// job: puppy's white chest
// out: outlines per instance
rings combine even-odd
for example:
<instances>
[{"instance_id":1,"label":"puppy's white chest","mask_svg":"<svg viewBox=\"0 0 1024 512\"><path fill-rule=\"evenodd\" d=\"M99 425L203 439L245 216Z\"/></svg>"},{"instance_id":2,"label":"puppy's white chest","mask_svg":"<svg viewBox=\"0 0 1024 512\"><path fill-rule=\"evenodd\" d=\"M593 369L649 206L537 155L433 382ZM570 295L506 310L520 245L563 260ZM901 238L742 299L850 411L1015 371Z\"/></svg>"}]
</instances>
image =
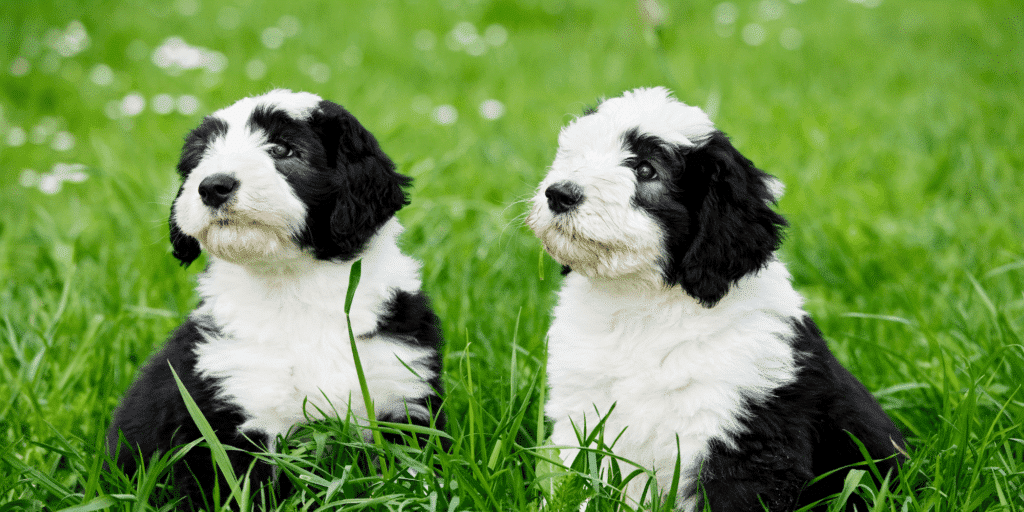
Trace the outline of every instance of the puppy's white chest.
<instances>
[{"instance_id":1,"label":"puppy's white chest","mask_svg":"<svg viewBox=\"0 0 1024 512\"><path fill-rule=\"evenodd\" d=\"M671 480L678 453L682 460L680 490L692 481L712 439L729 444L741 430L748 402L762 400L794 377L795 367L794 354L786 338L792 330L782 315L773 311L747 307L727 301L712 312L686 299L682 293L605 294L577 278L566 280L549 334L548 380L550 391L545 413L554 420L553 445L578 445L574 429L591 428L614 407L605 424L604 439L608 444L615 440L614 453L655 471L663 490ZM630 495L637 499L641 489L630 489ZM573 457L574 450L562 455Z\"/></svg>"},{"instance_id":2,"label":"puppy's white chest","mask_svg":"<svg viewBox=\"0 0 1024 512\"><path fill-rule=\"evenodd\" d=\"M271 321L258 325L247 325L240 329L225 326L222 334L197 347L197 368L203 375L219 379L219 394L242 408L249 417L241 429L257 429L272 434L285 434L294 424L303 421L303 401L308 400L308 413L317 415L316 406L328 413L335 407L343 417L349 406L351 393L359 389L346 330L336 322L321 320L312 324L302 321L276 325Z\"/></svg>"}]
</instances>

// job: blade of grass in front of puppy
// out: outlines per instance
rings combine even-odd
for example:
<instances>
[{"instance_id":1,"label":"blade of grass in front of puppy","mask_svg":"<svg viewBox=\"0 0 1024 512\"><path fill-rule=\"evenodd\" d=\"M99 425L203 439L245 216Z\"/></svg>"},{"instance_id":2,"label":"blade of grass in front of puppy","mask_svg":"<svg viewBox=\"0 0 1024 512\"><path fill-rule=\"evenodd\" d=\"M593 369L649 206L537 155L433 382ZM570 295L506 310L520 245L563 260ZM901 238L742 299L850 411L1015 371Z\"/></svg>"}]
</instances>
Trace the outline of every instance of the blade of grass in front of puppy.
<instances>
[{"instance_id":1,"label":"blade of grass in front of puppy","mask_svg":"<svg viewBox=\"0 0 1024 512\"><path fill-rule=\"evenodd\" d=\"M679 435L676 433L676 439L677 455L670 487L665 498L664 504L667 510L674 510L676 505L679 483L681 476L681 453L679 439Z\"/></svg>"},{"instance_id":2,"label":"blade of grass in front of puppy","mask_svg":"<svg viewBox=\"0 0 1024 512\"><path fill-rule=\"evenodd\" d=\"M540 281L544 281L545 277L545 272L544 259L545 253L542 247L539 252L538 261L538 275Z\"/></svg>"},{"instance_id":3,"label":"blade of grass in front of puppy","mask_svg":"<svg viewBox=\"0 0 1024 512\"><path fill-rule=\"evenodd\" d=\"M381 466L382 473L386 475L388 473L383 454L383 438L377 426L373 404L369 394L368 387L358 351L352 326L350 314L352 302L361 277L361 260L355 260L351 267L345 305L345 310L348 332L355 368L374 441L380 455L378 459ZM377 470L373 464L369 464L371 472L375 474Z\"/></svg>"},{"instance_id":4,"label":"blade of grass in front of puppy","mask_svg":"<svg viewBox=\"0 0 1024 512\"><path fill-rule=\"evenodd\" d=\"M851 469L847 474L844 480L844 485L840 494L829 506L830 512L834 508L845 507L849 499L854 493L863 478L868 472L864 470Z\"/></svg>"},{"instance_id":5,"label":"blade of grass in front of puppy","mask_svg":"<svg viewBox=\"0 0 1024 512\"><path fill-rule=\"evenodd\" d=\"M243 494L225 449L220 442L212 428L187 390L171 364L168 363L182 398L190 415L208 444L214 459L221 471L230 488L232 495L242 510L247 509L247 499Z\"/></svg>"}]
</instances>

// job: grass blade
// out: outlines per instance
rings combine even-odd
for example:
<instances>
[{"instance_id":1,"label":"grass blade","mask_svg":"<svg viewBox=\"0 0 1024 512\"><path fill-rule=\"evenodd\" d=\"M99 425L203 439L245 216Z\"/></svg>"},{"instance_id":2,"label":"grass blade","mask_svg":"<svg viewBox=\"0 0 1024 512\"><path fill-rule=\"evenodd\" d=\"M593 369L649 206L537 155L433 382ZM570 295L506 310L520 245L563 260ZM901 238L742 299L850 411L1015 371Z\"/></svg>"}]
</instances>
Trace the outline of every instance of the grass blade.
<instances>
[{"instance_id":1,"label":"grass blade","mask_svg":"<svg viewBox=\"0 0 1024 512\"><path fill-rule=\"evenodd\" d=\"M232 495L238 504L245 504L247 501L243 495L238 480L224 446L220 442L212 428L178 376L172 365L168 364L190 416L196 424L210 449L214 460L228 484Z\"/></svg>"},{"instance_id":2,"label":"grass blade","mask_svg":"<svg viewBox=\"0 0 1024 512\"><path fill-rule=\"evenodd\" d=\"M359 355L355 337L352 327L350 312L355 293L361 277L361 260L355 260L351 267L345 305L345 313L351 350L368 420L375 444L380 454L379 461L383 474L388 475L386 463L383 456L384 452L383 438L377 426L374 408ZM376 468L370 463L371 472L376 473Z\"/></svg>"}]
</instances>

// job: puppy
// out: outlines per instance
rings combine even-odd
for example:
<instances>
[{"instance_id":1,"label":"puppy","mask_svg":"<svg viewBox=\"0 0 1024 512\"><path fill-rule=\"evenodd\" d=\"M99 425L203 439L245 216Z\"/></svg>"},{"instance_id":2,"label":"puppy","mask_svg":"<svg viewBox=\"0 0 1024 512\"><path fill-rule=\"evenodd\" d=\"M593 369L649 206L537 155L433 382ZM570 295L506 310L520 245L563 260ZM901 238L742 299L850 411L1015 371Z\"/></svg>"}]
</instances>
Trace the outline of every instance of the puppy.
<instances>
[{"instance_id":1,"label":"puppy","mask_svg":"<svg viewBox=\"0 0 1024 512\"><path fill-rule=\"evenodd\" d=\"M173 255L187 266L206 250L209 264L198 280L199 305L143 369L116 409L106 440L111 456L126 473L134 472L139 455L144 460L201 437L172 377L173 368L223 443L247 450L274 450L276 439L319 411L365 420L367 416L354 364L344 310L352 263L361 258L362 274L351 307L352 326L377 419L442 428L440 368L441 330L421 286L418 262L400 252L396 240L403 229L393 215L408 202L404 189L412 180L398 173L375 139L345 108L309 93L276 90L261 96L246 98L205 118L187 137L177 168L183 182L172 205L169 224ZM210 490L217 478L207 449L195 447L174 468L174 487L195 508L210 500ZM236 475L246 474L255 459L243 451L228 451ZM258 460L252 469L253 488L272 481L272 467Z\"/></svg>"},{"instance_id":2,"label":"puppy","mask_svg":"<svg viewBox=\"0 0 1024 512\"><path fill-rule=\"evenodd\" d=\"M866 388L835 359L791 284L789 273L775 255L787 222L771 208L781 191L781 184L743 157L700 109L679 103L665 88L636 89L602 103L561 130L555 161L537 191L527 223L566 273L549 332L547 416L554 420L551 443L561 446L579 446L576 430L594 425L615 406L604 427L616 455L654 470L660 492L669 492L678 453L681 473L677 493L679 510L699 510L707 504L713 510L791 510L842 490L843 470L805 489L812 477L865 460L848 434L862 441L883 472L895 470L905 440ZM637 505L644 483L635 478L627 488L627 496ZM565 464L570 465L578 449L561 450Z\"/></svg>"}]
</instances>

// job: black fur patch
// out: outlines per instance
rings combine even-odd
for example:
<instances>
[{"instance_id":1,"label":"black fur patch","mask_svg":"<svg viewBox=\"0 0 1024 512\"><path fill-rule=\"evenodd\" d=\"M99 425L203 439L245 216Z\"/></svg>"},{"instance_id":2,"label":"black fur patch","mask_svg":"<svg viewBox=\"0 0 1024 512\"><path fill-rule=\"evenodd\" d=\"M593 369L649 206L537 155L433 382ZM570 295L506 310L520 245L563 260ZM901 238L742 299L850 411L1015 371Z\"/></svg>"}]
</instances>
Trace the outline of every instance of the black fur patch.
<instances>
[{"instance_id":1,"label":"black fur patch","mask_svg":"<svg viewBox=\"0 0 1024 512\"><path fill-rule=\"evenodd\" d=\"M228 129L227 123L219 118L206 116L199 126L194 129L187 135L177 166L177 172L183 181L200 162L209 144L218 137L225 135ZM181 265L187 267L201 255L201 247L198 240L183 233L175 220L172 206L169 222L170 241L173 249L172 255L180 261ZM181 189L178 190L175 200L181 195Z\"/></svg>"},{"instance_id":2,"label":"black fur patch","mask_svg":"<svg viewBox=\"0 0 1024 512\"><path fill-rule=\"evenodd\" d=\"M200 125L191 131L186 137L183 149L177 166L177 170L182 179L186 178L191 171L198 165L209 144L215 139L226 134L228 129L227 123L221 119L207 115L203 120Z\"/></svg>"},{"instance_id":3,"label":"black fur patch","mask_svg":"<svg viewBox=\"0 0 1024 512\"><path fill-rule=\"evenodd\" d=\"M708 308L716 304L740 278L765 266L781 242L786 220L770 207L775 202L766 182L771 177L758 169L735 149L723 133L716 131L696 149L674 146L654 136L643 134L634 128L623 135L623 147L635 155L623 164L635 167L646 160L659 172L656 179L638 183L634 202L658 220L667 236L666 245L667 261L663 262L663 276L668 285L678 285Z\"/></svg>"},{"instance_id":4,"label":"black fur patch","mask_svg":"<svg viewBox=\"0 0 1024 512\"><path fill-rule=\"evenodd\" d=\"M806 317L792 322L796 333L791 342L801 365L794 382L776 390L766 402L747 404L748 416L743 420L744 432L734 439L738 449L730 448L720 441L714 441L701 469L700 482L702 489L694 489L701 501L705 495L712 510L761 510L761 500L771 510L793 510L840 491L847 471L840 471L806 488L807 482L816 476L841 467L865 462L846 432L854 434L876 459L886 459L877 463L881 472L898 471L897 462L903 459L892 443L904 446L904 437L866 388L835 359L814 322ZM865 503L852 499L848 503L866 511Z\"/></svg>"},{"instance_id":5,"label":"black fur patch","mask_svg":"<svg viewBox=\"0 0 1024 512\"><path fill-rule=\"evenodd\" d=\"M266 435L256 433L238 434L238 428L246 419L240 408L217 397L217 381L196 374L195 346L204 340L203 333L210 329L190 319L175 331L161 351L143 367L138 378L127 391L116 411L106 437L107 447L113 460L129 475L135 472L141 451L143 464L156 452L164 453L201 437L197 426L190 416L171 373L169 365L173 367L186 388L224 444L247 450L264 450L268 440ZM213 496L204 495L213 487L213 482L220 478L220 489L228 489L227 484L213 468L209 449L199 444L173 467L172 481L178 496L185 496L185 505L190 509L208 508ZM229 450L228 454L236 475L244 475L255 458L241 451ZM253 489L271 482L272 467L258 460L251 474ZM128 440L127 444L120 443L118 431Z\"/></svg>"},{"instance_id":6,"label":"black fur patch","mask_svg":"<svg viewBox=\"0 0 1024 512\"><path fill-rule=\"evenodd\" d=\"M446 417L442 410L443 384L441 380L442 361L440 356L443 340L440 320L430 306L428 296L422 291L412 293L401 290L395 290L391 299L385 304L385 311L378 320L377 333L384 334L415 346L432 349L430 360L425 362L433 376L428 382L433 392L419 399L409 401L409 403L421 405L433 415L433 425L427 420L413 416L383 414L377 417L382 421L401 423L409 422L442 430L446 424ZM389 436L389 442L399 442L398 436ZM410 360L405 362L412 367Z\"/></svg>"},{"instance_id":7,"label":"black fur patch","mask_svg":"<svg viewBox=\"0 0 1024 512\"><path fill-rule=\"evenodd\" d=\"M432 359L427 362L429 368L434 374L434 380L429 382L439 396L442 392L442 385L440 380L441 368L440 352L443 344L443 338L440 320L430 306L428 296L422 291L412 293L402 290L395 290L391 298L385 305L384 313L380 316L377 326L377 332L414 346L432 349Z\"/></svg>"},{"instance_id":8,"label":"black fur patch","mask_svg":"<svg viewBox=\"0 0 1024 512\"><path fill-rule=\"evenodd\" d=\"M350 260L354 258L364 249L367 242L388 219L409 202L403 189L411 184L411 178L397 173L394 164L382 150L373 135L362 126L347 110L329 101L322 101L310 117L309 126L318 137L324 151L324 161L328 166L325 175L318 176L324 181L312 181L299 178L289 180L296 192L308 205L307 226L299 242L313 249L317 258Z\"/></svg>"}]
</instances>

